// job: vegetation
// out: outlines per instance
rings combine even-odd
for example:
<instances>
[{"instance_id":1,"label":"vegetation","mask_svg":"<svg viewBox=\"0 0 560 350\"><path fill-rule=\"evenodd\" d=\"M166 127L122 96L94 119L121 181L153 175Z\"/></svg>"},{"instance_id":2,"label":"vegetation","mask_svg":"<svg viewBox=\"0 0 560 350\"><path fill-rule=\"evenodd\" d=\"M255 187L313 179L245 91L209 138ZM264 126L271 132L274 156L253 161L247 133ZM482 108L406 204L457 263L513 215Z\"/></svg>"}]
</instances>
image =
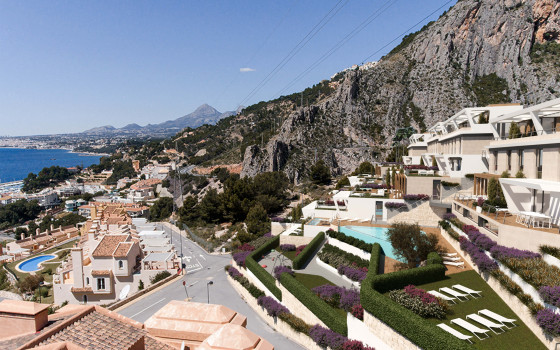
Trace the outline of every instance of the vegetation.
<instances>
[{"instance_id":1,"label":"vegetation","mask_svg":"<svg viewBox=\"0 0 560 350\"><path fill-rule=\"evenodd\" d=\"M173 199L168 197L159 198L150 208L149 217L150 221L162 221L170 217L173 211Z\"/></svg>"},{"instance_id":2,"label":"vegetation","mask_svg":"<svg viewBox=\"0 0 560 350\"><path fill-rule=\"evenodd\" d=\"M260 236L264 234L269 231L270 225L270 221L264 208L261 203L256 203L249 211L247 215L246 221L247 229L248 233L253 235Z\"/></svg>"},{"instance_id":3,"label":"vegetation","mask_svg":"<svg viewBox=\"0 0 560 350\"><path fill-rule=\"evenodd\" d=\"M541 254L548 254L557 258L558 259L560 259L560 248L555 247L546 245L543 245L539 247L539 250Z\"/></svg>"},{"instance_id":4,"label":"vegetation","mask_svg":"<svg viewBox=\"0 0 560 350\"><path fill-rule=\"evenodd\" d=\"M28 175L23 181L24 183L22 189L23 191L28 193L35 192L39 191L50 186L53 186L60 182L67 180L71 175L67 168L58 166L44 167L38 174L30 173Z\"/></svg>"},{"instance_id":5,"label":"vegetation","mask_svg":"<svg viewBox=\"0 0 560 350\"><path fill-rule=\"evenodd\" d=\"M329 237L333 238L363 250L367 252L371 251L373 247L372 244L367 243L362 240L349 236L348 236L341 232L339 232L329 229L326 233Z\"/></svg>"},{"instance_id":6,"label":"vegetation","mask_svg":"<svg viewBox=\"0 0 560 350\"><path fill-rule=\"evenodd\" d=\"M151 284L154 284L163 280L172 275L171 274L169 271L161 271L154 275L155 276L150 277L150 280Z\"/></svg>"},{"instance_id":7,"label":"vegetation","mask_svg":"<svg viewBox=\"0 0 560 350\"><path fill-rule=\"evenodd\" d=\"M41 275L28 275L23 279L19 281L18 280L17 287L21 293L31 293L35 291L41 284L44 280L44 277Z\"/></svg>"},{"instance_id":8,"label":"vegetation","mask_svg":"<svg viewBox=\"0 0 560 350\"><path fill-rule=\"evenodd\" d=\"M114 161L112 165L112 169L113 173L106 181L107 185L112 185L116 184L118 180L126 177L131 178L135 177L136 172L132 166L132 161Z\"/></svg>"},{"instance_id":9,"label":"vegetation","mask_svg":"<svg viewBox=\"0 0 560 350\"><path fill-rule=\"evenodd\" d=\"M330 184L331 180L331 173L329 167L325 164L323 160L319 160L311 167L310 171L310 175L311 181L315 184L322 185L326 185Z\"/></svg>"},{"instance_id":10,"label":"vegetation","mask_svg":"<svg viewBox=\"0 0 560 350\"><path fill-rule=\"evenodd\" d=\"M508 139L513 139L518 138L521 136L521 132L519 127L517 123L516 122L512 122L510 126Z\"/></svg>"},{"instance_id":11,"label":"vegetation","mask_svg":"<svg viewBox=\"0 0 560 350\"><path fill-rule=\"evenodd\" d=\"M335 246L326 243L318 254L318 257L324 262L328 264L337 269L342 265L351 266L364 267L368 268L370 262L353 254L347 252Z\"/></svg>"},{"instance_id":12,"label":"vegetation","mask_svg":"<svg viewBox=\"0 0 560 350\"><path fill-rule=\"evenodd\" d=\"M294 269L300 269L304 267L310 259L314 256L316 252L321 246L325 239L325 233L320 231L313 239L309 244L307 244L300 254L295 257L292 264Z\"/></svg>"},{"instance_id":13,"label":"vegetation","mask_svg":"<svg viewBox=\"0 0 560 350\"><path fill-rule=\"evenodd\" d=\"M4 229L11 226L23 224L26 221L35 219L40 212L41 212L41 208L36 200L32 201L22 199L12 203L8 204L4 206L0 206L0 229Z\"/></svg>"},{"instance_id":14,"label":"vegetation","mask_svg":"<svg viewBox=\"0 0 560 350\"><path fill-rule=\"evenodd\" d=\"M375 167L370 162L364 161L366 162L363 162L356 168L352 174L352 175L367 174L372 174L372 176L375 172Z\"/></svg>"},{"instance_id":15,"label":"vegetation","mask_svg":"<svg viewBox=\"0 0 560 350\"><path fill-rule=\"evenodd\" d=\"M419 263L427 259L430 252L438 251L442 251L442 249L438 243L438 237L432 233L424 234L418 224L396 223L391 226L387 232L387 236L393 248L394 254L398 257L406 260L409 268L413 268Z\"/></svg>"},{"instance_id":16,"label":"vegetation","mask_svg":"<svg viewBox=\"0 0 560 350\"><path fill-rule=\"evenodd\" d=\"M282 294L280 290L276 285L274 277L267 272L257 261L259 260L271 250L279 246L280 236L276 236L271 238L264 244L255 250L247 256L245 260L245 264L246 268L252 272L278 300L282 301Z\"/></svg>"},{"instance_id":17,"label":"vegetation","mask_svg":"<svg viewBox=\"0 0 560 350\"><path fill-rule=\"evenodd\" d=\"M487 191L488 195L488 199L487 202L491 205L498 207L504 207L507 205L505 199L501 186L499 182L496 178L491 178L488 182L488 187Z\"/></svg>"},{"instance_id":18,"label":"vegetation","mask_svg":"<svg viewBox=\"0 0 560 350\"><path fill-rule=\"evenodd\" d=\"M45 215L38 225L33 221L28 224L28 230L25 234L26 236L32 233L36 233L35 232L38 227L40 232L43 232L50 228L52 224L54 228L70 226L77 226L75 225L81 222L84 222L88 219L78 214L74 213L66 213L68 214L59 215L58 217L54 217L51 215Z\"/></svg>"},{"instance_id":19,"label":"vegetation","mask_svg":"<svg viewBox=\"0 0 560 350\"><path fill-rule=\"evenodd\" d=\"M490 74L476 77L472 85L472 90L479 106L486 106L492 104L505 103L510 102L509 93L509 88L506 80L502 78L498 77L496 73L492 73Z\"/></svg>"},{"instance_id":20,"label":"vegetation","mask_svg":"<svg viewBox=\"0 0 560 350\"><path fill-rule=\"evenodd\" d=\"M335 189L340 189L346 186L350 186L350 184L349 180L347 176L344 176L343 178L338 181L335 187Z\"/></svg>"},{"instance_id":21,"label":"vegetation","mask_svg":"<svg viewBox=\"0 0 560 350\"><path fill-rule=\"evenodd\" d=\"M555 65L559 66L558 58L560 55L560 44L554 41L550 41L542 44L534 43L531 49L530 56L534 63L542 63L549 60L554 60Z\"/></svg>"}]
</instances>

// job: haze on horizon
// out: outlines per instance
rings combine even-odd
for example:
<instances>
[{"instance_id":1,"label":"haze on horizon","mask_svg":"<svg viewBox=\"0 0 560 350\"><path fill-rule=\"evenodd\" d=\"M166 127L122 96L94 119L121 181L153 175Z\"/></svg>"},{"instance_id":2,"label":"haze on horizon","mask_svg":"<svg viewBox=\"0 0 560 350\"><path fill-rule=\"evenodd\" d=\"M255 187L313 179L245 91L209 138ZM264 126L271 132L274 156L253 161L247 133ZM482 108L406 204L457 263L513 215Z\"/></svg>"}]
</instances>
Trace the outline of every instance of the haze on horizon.
<instances>
[{"instance_id":1,"label":"haze on horizon","mask_svg":"<svg viewBox=\"0 0 560 350\"><path fill-rule=\"evenodd\" d=\"M289 94L306 88L354 64L362 64L363 60L446 2L442 0L413 1L409 0L367 1L317 0L302 2L288 0L280 2L247 1L171 2L126 1L122 2L74 2L8 1L0 2L0 117L0 135L14 136L78 132L105 125L121 127L134 122L143 126L181 117L205 103L223 112L278 97L278 93L291 81L367 18L383 6L390 6L382 15L283 94ZM244 101L250 93L333 7L340 8L332 18L285 66L252 97ZM400 42L399 38L395 43L373 56L369 61L377 60ZM456 2L452 2L428 19L434 20Z\"/></svg>"}]
</instances>

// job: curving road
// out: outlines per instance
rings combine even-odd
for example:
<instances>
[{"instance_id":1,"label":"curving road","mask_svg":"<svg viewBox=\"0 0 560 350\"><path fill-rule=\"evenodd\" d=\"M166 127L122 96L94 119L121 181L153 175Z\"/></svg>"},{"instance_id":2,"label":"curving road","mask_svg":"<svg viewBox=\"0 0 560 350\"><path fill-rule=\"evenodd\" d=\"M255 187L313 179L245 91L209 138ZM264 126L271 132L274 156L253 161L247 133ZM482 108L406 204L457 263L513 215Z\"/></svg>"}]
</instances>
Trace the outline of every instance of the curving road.
<instances>
[{"instance_id":1,"label":"curving road","mask_svg":"<svg viewBox=\"0 0 560 350\"><path fill-rule=\"evenodd\" d=\"M215 255L209 254L189 239L180 236L176 227L172 231L166 224L160 228L168 233L172 232L173 243L180 255L181 249L185 258L184 262L187 266L185 275L166 287L144 297L116 312L140 322L144 322L158 310L172 300L184 300L188 296L195 302L207 302L224 305L246 316L247 320L247 328L272 343L277 350L288 349L305 349L274 330L254 312L231 286L226 277L224 267L230 263L231 255ZM186 291L182 281L186 282ZM212 284L207 283L212 280Z\"/></svg>"}]
</instances>

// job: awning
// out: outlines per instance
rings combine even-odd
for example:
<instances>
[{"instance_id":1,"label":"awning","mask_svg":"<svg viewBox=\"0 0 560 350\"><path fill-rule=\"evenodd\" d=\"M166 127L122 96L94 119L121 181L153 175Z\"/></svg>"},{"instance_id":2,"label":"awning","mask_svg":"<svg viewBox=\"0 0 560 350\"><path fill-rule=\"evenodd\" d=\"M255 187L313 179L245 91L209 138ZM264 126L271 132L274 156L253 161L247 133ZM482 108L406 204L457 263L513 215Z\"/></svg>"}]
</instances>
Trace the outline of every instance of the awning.
<instances>
[{"instance_id":1,"label":"awning","mask_svg":"<svg viewBox=\"0 0 560 350\"><path fill-rule=\"evenodd\" d=\"M511 178L499 178L500 183L505 185L516 186L548 192L560 192L560 182L538 179L533 179Z\"/></svg>"},{"instance_id":2,"label":"awning","mask_svg":"<svg viewBox=\"0 0 560 350\"><path fill-rule=\"evenodd\" d=\"M143 260L143 262L165 262L171 260L174 255L174 253L149 253Z\"/></svg>"}]
</instances>

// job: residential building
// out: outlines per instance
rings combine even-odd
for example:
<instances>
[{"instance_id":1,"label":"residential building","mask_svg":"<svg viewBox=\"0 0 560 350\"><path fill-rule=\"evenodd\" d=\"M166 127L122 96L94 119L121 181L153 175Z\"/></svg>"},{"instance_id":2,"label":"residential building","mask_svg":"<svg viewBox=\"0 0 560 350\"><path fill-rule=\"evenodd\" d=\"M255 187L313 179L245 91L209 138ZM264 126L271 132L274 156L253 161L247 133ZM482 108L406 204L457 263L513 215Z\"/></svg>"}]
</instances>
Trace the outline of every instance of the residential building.
<instances>
[{"instance_id":1,"label":"residential building","mask_svg":"<svg viewBox=\"0 0 560 350\"><path fill-rule=\"evenodd\" d=\"M62 226L55 229L52 224L50 228L43 232L42 232L37 228L36 232L32 232L30 236L26 237L22 234L19 240L13 241L6 244L6 253L13 256L17 259L19 257L23 257L33 253L39 250L43 250L62 243L71 239L79 236L80 233L78 229L72 225L63 227Z\"/></svg>"}]
</instances>

